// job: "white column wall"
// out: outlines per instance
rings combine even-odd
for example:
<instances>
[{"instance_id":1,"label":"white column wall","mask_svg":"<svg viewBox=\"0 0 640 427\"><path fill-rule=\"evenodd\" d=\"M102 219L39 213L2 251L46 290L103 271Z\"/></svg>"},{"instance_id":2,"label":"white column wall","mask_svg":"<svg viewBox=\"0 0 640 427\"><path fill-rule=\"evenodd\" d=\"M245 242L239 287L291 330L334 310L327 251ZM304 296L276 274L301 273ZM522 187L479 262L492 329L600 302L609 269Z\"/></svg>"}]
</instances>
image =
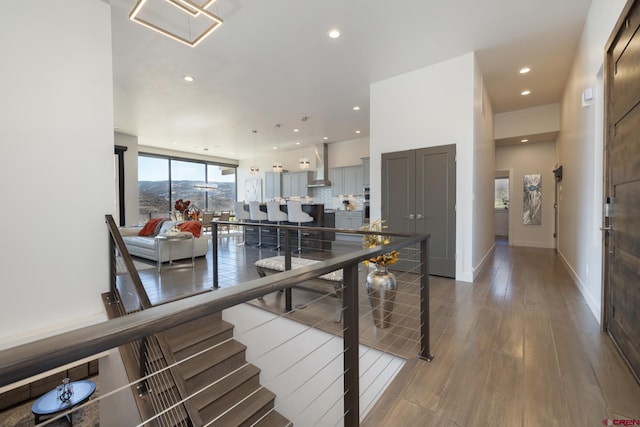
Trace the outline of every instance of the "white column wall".
<instances>
[{"instance_id":1,"label":"white column wall","mask_svg":"<svg viewBox=\"0 0 640 427\"><path fill-rule=\"evenodd\" d=\"M474 124L474 153L473 184L473 212L472 223L473 237L472 262L474 279L479 273L483 266L489 259L495 244L495 234L494 230L495 222L494 195L495 164L494 117L492 106L485 87L479 66L474 62L474 100L473 104Z\"/></svg>"},{"instance_id":2,"label":"white column wall","mask_svg":"<svg viewBox=\"0 0 640 427\"><path fill-rule=\"evenodd\" d=\"M584 89L590 87L595 89L598 84L598 76L603 64L606 43L625 4L626 0L593 0L567 83L561 105L561 130L557 141L559 162L563 165L562 197L559 202L560 207L558 252L568 266L575 281L596 318L601 321L602 285L601 267L602 259L601 234L600 230L602 198L602 172L594 173L594 168L601 166L603 141L599 131L602 114L596 114L596 109L602 110L604 99L594 99L589 107L582 107L581 96Z\"/></svg>"},{"instance_id":3,"label":"white column wall","mask_svg":"<svg viewBox=\"0 0 640 427\"><path fill-rule=\"evenodd\" d=\"M372 84L370 100L370 147L371 219L381 217L381 153L452 144L456 144L457 149L456 218L456 279L471 282L473 277L472 238L474 159L474 76L475 58L472 53Z\"/></svg>"},{"instance_id":4,"label":"white column wall","mask_svg":"<svg viewBox=\"0 0 640 427\"><path fill-rule=\"evenodd\" d=\"M100 294L109 290L108 257L108 238L104 215L114 213L114 148L110 6L103 1L71 0L36 1L5 2L0 13L0 50L3 56L0 72L0 136L3 146L0 174L3 189L0 221L3 225L0 262L3 279L0 303L0 349L59 331L106 319Z\"/></svg>"}]
</instances>

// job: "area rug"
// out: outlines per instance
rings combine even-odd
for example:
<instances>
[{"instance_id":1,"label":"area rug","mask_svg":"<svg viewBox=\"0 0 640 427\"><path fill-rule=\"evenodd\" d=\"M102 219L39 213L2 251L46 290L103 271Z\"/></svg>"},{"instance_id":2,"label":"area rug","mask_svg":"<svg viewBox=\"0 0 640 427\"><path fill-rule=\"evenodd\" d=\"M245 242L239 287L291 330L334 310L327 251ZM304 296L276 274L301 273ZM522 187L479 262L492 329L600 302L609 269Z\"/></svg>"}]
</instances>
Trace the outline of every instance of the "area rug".
<instances>
[{"instance_id":1,"label":"area rug","mask_svg":"<svg viewBox=\"0 0 640 427\"><path fill-rule=\"evenodd\" d=\"M157 265L151 261L144 261L136 259L132 260L137 271L140 271L152 269ZM127 269L122 257L118 256L116 258L116 274L124 274L128 273Z\"/></svg>"}]
</instances>

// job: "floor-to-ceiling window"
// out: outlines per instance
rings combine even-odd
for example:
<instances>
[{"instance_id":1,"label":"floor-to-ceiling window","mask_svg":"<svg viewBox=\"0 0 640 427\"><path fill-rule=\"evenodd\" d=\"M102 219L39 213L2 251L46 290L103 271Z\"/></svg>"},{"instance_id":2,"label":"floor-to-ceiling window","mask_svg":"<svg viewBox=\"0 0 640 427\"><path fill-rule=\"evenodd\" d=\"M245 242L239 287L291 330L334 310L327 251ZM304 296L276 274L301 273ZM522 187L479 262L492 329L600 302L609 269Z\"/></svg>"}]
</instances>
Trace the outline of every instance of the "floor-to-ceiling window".
<instances>
[{"instance_id":1,"label":"floor-to-ceiling window","mask_svg":"<svg viewBox=\"0 0 640 427\"><path fill-rule=\"evenodd\" d=\"M179 159L156 155L140 154L138 158L139 216L139 222L144 223L149 217L165 215L174 209L175 201L179 199L191 201L191 205L196 207L203 211L219 212L233 209L233 203L236 199L236 171L235 166L218 164L197 160Z\"/></svg>"}]
</instances>

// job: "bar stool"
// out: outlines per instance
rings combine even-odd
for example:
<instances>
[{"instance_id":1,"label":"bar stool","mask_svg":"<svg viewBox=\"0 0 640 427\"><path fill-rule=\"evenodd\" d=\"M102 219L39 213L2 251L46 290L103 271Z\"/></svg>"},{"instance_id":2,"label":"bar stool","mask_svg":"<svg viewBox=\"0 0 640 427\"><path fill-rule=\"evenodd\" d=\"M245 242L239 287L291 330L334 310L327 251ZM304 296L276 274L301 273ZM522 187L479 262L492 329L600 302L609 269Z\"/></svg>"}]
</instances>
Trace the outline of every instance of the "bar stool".
<instances>
[{"instance_id":1,"label":"bar stool","mask_svg":"<svg viewBox=\"0 0 640 427\"><path fill-rule=\"evenodd\" d=\"M287 213L280 211L280 203L277 201L267 201L267 213L268 221L275 222L279 225L281 221L287 221L288 217ZM280 232L279 228L276 229L277 235L277 245L276 249L281 249L280 240Z\"/></svg>"},{"instance_id":2,"label":"bar stool","mask_svg":"<svg viewBox=\"0 0 640 427\"><path fill-rule=\"evenodd\" d=\"M305 223L314 221L314 218L305 212L302 211L302 205L300 201L296 200L290 200L287 202L288 218L288 222L296 223L301 227L301 223ZM302 253L301 242L301 230L298 230L298 246L297 251Z\"/></svg>"},{"instance_id":3,"label":"bar stool","mask_svg":"<svg viewBox=\"0 0 640 427\"><path fill-rule=\"evenodd\" d=\"M244 202L234 202L235 210L235 217L237 221L243 223L250 218L249 214L244 208ZM243 232L243 241L237 245L245 245L246 234L245 232L246 228L243 224L242 228Z\"/></svg>"},{"instance_id":4,"label":"bar stool","mask_svg":"<svg viewBox=\"0 0 640 427\"><path fill-rule=\"evenodd\" d=\"M258 221L259 225L263 221L268 219L267 213L260 210L260 202L256 201L249 202L249 207L250 219L253 221ZM263 227L259 226L259 240L258 247L262 247L262 228Z\"/></svg>"}]
</instances>

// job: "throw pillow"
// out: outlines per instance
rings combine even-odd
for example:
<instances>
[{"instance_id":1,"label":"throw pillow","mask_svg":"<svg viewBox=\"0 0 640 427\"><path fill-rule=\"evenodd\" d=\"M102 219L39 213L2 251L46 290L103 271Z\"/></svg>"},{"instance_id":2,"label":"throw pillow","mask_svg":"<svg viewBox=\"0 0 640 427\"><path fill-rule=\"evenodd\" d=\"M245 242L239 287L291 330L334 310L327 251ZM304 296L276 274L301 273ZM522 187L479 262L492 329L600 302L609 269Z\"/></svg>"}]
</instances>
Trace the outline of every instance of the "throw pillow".
<instances>
[{"instance_id":1,"label":"throw pillow","mask_svg":"<svg viewBox=\"0 0 640 427\"><path fill-rule=\"evenodd\" d=\"M150 218L147 222L139 232L138 235L141 236L156 236L161 228L163 222L166 221L166 218Z\"/></svg>"},{"instance_id":2,"label":"throw pillow","mask_svg":"<svg viewBox=\"0 0 640 427\"><path fill-rule=\"evenodd\" d=\"M187 221L180 223L177 225L181 232L189 232L193 234L195 238L199 238L201 235L202 224L198 221Z\"/></svg>"},{"instance_id":3,"label":"throw pillow","mask_svg":"<svg viewBox=\"0 0 640 427\"><path fill-rule=\"evenodd\" d=\"M161 234L165 233L174 227L177 223L176 221L166 220L162 225L159 231L160 235Z\"/></svg>"}]
</instances>

